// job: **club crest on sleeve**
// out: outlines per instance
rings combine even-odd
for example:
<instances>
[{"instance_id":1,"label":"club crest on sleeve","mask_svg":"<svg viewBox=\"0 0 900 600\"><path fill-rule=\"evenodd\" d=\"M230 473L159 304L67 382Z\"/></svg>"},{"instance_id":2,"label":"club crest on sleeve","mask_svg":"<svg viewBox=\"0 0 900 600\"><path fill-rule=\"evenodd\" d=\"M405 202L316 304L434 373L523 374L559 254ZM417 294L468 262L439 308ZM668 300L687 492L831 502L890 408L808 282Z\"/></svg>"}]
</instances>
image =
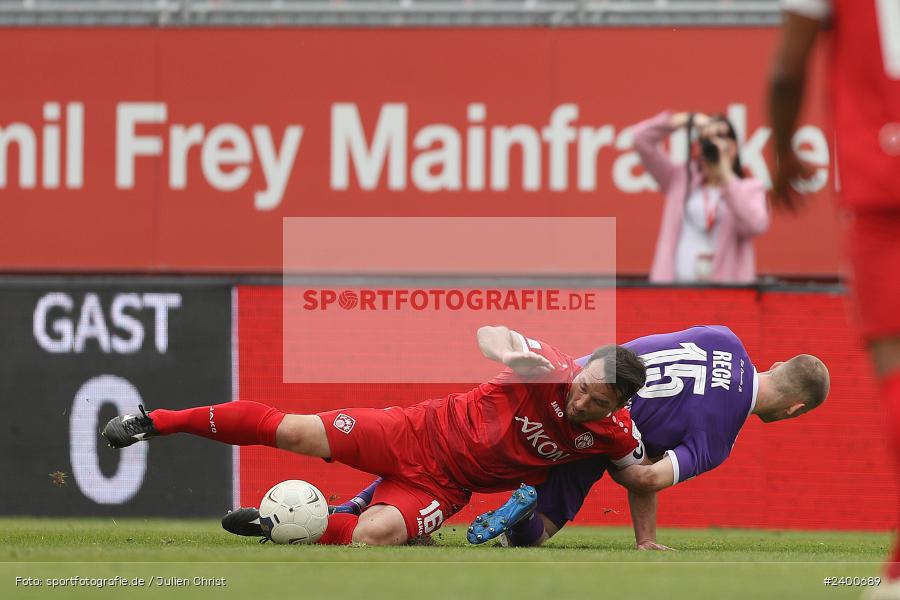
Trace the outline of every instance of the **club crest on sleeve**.
<instances>
[{"instance_id":1,"label":"club crest on sleeve","mask_svg":"<svg viewBox=\"0 0 900 600\"><path fill-rule=\"evenodd\" d=\"M339 413L335 419L333 423L334 427L346 434L350 433L355 425L356 422L354 418L350 416L343 413Z\"/></svg>"},{"instance_id":2,"label":"club crest on sleeve","mask_svg":"<svg viewBox=\"0 0 900 600\"><path fill-rule=\"evenodd\" d=\"M593 446L594 440L591 432L585 432L577 437L575 440L575 448L581 450Z\"/></svg>"}]
</instances>

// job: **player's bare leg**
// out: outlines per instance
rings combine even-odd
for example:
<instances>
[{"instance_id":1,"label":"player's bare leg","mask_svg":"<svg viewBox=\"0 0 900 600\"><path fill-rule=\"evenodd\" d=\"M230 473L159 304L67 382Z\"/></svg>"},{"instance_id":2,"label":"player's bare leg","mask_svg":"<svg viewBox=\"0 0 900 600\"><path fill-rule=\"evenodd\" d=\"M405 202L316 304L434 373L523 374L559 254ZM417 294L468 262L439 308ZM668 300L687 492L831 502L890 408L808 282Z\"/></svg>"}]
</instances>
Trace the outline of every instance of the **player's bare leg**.
<instances>
[{"instance_id":1,"label":"player's bare leg","mask_svg":"<svg viewBox=\"0 0 900 600\"><path fill-rule=\"evenodd\" d=\"M405 521L399 509L389 505L379 504L369 508L361 514L352 535L352 542L357 543L364 543L370 545L403 545L409 540Z\"/></svg>"},{"instance_id":2,"label":"player's bare leg","mask_svg":"<svg viewBox=\"0 0 900 600\"><path fill-rule=\"evenodd\" d=\"M329 458L331 454L329 445L323 422L317 415L311 415L286 414L276 430L276 444L278 448L290 451L298 454L323 458Z\"/></svg>"}]
</instances>

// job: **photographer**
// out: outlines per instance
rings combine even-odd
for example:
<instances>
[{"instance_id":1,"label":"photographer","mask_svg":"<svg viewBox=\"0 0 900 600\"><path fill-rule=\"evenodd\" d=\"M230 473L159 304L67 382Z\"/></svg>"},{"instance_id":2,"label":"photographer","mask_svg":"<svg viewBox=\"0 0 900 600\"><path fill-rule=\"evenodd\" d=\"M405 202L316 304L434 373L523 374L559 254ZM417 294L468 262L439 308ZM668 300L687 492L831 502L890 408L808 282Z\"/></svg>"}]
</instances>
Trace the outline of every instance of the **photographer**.
<instances>
[{"instance_id":1,"label":"photographer","mask_svg":"<svg viewBox=\"0 0 900 600\"><path fill-rule=\"evenodd\" d=\"M645 167L659 185L666 200L649 281L659 283L679 282L752 283L756 277L753 238L767 231L770 223L764 183L750 177L745 177L740 163L737 136L733 127L724 116L698 113L677 113L665 112L633 126L634 145ZM687 165L675 164L660 146L661 142L680 127L687 127L690 156ZM697 133L697 142L691 142L693 132Z\"/></svg>"}]
</instances>

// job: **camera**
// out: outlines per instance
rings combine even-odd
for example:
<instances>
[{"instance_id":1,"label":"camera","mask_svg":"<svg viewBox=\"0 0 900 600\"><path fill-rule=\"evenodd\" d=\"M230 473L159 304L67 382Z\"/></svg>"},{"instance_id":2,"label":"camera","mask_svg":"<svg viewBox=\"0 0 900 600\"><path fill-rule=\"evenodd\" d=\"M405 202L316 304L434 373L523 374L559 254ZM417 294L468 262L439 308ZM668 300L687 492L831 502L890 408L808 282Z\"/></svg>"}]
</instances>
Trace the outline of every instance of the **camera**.
<instances>
[{"instance_id":1,"label":"camera","mask_svg":"<svg viewBox=\"0 0 900 600\"><path fill-rule=\"evenodd\" d=\"M715 164L719 162L720 158L720 152L718 147L710 140L706 138L700 139L701 155L705 161L711 164Z\"/></svg>"}]
</instances>

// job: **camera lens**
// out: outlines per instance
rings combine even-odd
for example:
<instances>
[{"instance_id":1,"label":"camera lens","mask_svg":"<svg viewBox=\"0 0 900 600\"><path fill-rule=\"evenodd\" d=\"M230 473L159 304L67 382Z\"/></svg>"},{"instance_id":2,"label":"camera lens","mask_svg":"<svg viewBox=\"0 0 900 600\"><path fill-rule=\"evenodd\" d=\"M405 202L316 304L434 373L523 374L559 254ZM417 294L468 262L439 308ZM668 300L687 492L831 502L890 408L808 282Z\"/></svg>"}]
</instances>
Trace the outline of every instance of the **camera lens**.
<instances>
[{"instance_id":1,"label":"camera lens","mask_svg":"<svg viewBox=\"0 0 900 600\"><path fill-rule=\"evenodd\" d=\"M705 160L710 163L715 163L719 162L720 158L719 148L714 143L707 139L701 139L701 154L704 159Z\"/></svg>"}]
</instances>

